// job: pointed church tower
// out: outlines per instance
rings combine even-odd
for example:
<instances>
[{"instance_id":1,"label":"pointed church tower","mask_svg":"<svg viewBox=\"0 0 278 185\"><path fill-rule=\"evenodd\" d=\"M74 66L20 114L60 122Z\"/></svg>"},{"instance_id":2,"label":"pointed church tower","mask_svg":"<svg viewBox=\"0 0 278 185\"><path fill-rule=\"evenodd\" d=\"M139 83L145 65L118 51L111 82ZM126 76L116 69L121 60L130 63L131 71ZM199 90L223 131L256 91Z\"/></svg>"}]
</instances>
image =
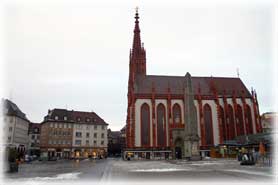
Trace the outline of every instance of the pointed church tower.
<instances>
[{"instance_id":1,"label":"pointed church tower","mask_svg":"<svg viewBox=\"0 0 278 185\"><path fill-rule=\"evenodd\" d=\"M132 72L133 79L134 81L135 76L138 75L146 75L146 53L144 48L143 43L141 43L140 31L139 24L139 19L138 8L136 8L135 19L134 35L133 39L133 43L132 48L130 54L130 76Z\"/></svg>"},{"instance_id":2,"label":"pointed church tower","mask_svg":"<svg viewBox=\"0 0 278 185\"><path fill-rule=\"evenodd\" d=\"M146 75L146 53L142 43L141 42L140 33L138 8L136 8L135 19L134 35L132 49L130 50L129 59L129 71L128 92L128 107L127 111L126 130L126 143L128 148L133 147L134 147L135 142L134 137L135 139L135 104L134 89L134 85L136 77L140 75Z\"/></svg>"}]
</instances>

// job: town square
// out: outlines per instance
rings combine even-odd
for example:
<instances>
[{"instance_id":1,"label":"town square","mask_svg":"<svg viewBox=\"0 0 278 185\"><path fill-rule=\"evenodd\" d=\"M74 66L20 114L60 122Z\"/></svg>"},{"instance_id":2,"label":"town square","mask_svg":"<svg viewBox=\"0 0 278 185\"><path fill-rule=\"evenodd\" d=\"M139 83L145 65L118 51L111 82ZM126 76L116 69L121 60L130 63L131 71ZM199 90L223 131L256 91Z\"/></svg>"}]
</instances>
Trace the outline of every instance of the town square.
<instances>
[{"instance_id":1,"label":"town square","mask_svg":"<svg viewBox=\"0 0 278 185\"><path fill-rule=\"evenodd\" d=\"M56 162L51 161L45 162L36 161L31 164L25 164L21 165L18 173L7 174L7 182L14 181L27 184L33 181L43 182L45 181L50 183L58 181L59 182L67 181L72 182L80 181L91 182L119 182L132 181L139 182L158 181L156 180L169 182L171 181L184 182L188 181L205 182L208 180L219 181L219 182L227 180L232 183L251 182L265 182L267 183L273 181L275 177L273 170L268 164L258 164L255 166L241 166L238 161L230 159L224 159L204 160L196 162L192 162L183 160L159 161L160 160L144 161L125 161L119 158L110 158L103 160L95 160L67 161L63 160Z\"/></svg>"}]
</instances>

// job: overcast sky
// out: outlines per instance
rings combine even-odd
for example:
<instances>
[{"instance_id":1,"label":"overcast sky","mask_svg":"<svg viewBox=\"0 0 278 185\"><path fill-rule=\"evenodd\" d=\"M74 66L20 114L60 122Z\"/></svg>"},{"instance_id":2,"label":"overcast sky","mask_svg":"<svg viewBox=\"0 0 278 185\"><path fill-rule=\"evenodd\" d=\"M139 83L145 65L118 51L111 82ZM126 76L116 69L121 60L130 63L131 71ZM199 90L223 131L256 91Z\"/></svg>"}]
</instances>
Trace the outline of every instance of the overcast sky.
<instances>
[{"instance_id":1,"label":"overcast sky","mask_svg":"<svg viewBox=\"0 0 278 185\"><path fill-rule=\"evenodd\" d=\"M104 119L112 130L120 130L124 125L126 120L129 53L132 44L135 7L139 5L141 37L146 49L147 61L147 73L161 75L185 75L188 71L193 76L210 76L237 77L236 69L239 68L240 77L249 90L253 87L256 89L261 113L274 110L274 96L272 84L273 74L273 36L274 10L270 3L249 4L243 3L218 3L214 2L204 3L183 3L179 2L163 3L156 1L119 1L115 3L104 1L62 1L47 3L28 1L21 3L14 1L11 3L6 3L4 7L5 58L3 68L6 82L4 96L14 101L32 122L41 122L49 109L58 108L65 108L69 110L94 111Z\"/></svg>"}]
</instances>

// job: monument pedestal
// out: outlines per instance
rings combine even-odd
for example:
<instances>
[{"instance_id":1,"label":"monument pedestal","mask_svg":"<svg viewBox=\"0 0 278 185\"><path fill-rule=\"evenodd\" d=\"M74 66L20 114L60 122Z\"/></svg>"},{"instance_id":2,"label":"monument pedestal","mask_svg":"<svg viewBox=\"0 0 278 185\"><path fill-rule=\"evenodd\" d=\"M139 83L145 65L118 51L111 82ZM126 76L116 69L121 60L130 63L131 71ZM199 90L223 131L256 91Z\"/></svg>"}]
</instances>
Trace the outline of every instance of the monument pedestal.
<instances>
[{"instance_id":1,"label":"monument pedestal","mask_svg":"<svg viewBox=\"0 0 278 185\"><path fill-rule=\"evenodd\" d=\"M185 155L184 157L189 160L194 161L201 160L201 158L199 150L199 140L198 136L194 136L192 137L189 136L185 138L184 143Z\"/></svg>"}]
</instances>

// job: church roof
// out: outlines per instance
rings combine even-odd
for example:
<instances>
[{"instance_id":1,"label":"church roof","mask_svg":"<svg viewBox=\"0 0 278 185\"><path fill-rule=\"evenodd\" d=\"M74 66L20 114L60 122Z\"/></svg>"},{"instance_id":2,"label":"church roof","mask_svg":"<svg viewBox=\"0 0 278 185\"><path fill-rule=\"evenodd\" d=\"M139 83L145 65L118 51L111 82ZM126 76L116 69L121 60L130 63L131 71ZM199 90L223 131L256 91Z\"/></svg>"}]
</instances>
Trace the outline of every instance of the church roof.
<instances>
[{"instance_id":1,"label":"church roof","mask_svg":"<svg viewBox=\"0 0 278 185\"><path fill-rule=\"evenodd\" d=\"M239 78L215 77L191 77L193 90L194 94L197 95L198 93L198 89L200 89L200 95L214 95L213 89L214 87L219 95L223 95L224 91L226 96L232 96L234 91L235 95L236 96L251 97L251 94ZM136 94L152 94L152 88L155 88L155 94L167 94L170 87L170 93L177 95L184 95L185 77L181 76L168 76L146 75L147 76L141 75L136 76L135 91Z\"/></svg>"}]
</instances>

